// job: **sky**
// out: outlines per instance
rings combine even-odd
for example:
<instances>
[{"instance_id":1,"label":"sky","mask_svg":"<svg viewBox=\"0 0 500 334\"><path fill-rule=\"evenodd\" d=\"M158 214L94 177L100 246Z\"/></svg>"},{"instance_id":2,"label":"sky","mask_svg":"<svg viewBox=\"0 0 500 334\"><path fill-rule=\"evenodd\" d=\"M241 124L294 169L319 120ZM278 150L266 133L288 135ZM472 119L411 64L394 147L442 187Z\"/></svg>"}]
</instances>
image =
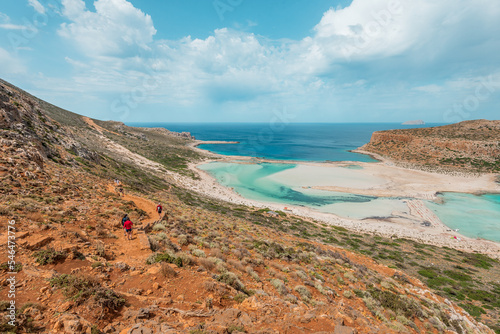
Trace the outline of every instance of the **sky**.
<instances>
[{"instance_id":1,"label":"sky","mask_svg":"<svg viewBox=\"0 0 500 334\"><path fill-rule=\"evenodd\" d=\"M420 119L430 123L450 123L473 119L500 119L500 0L226 0L0 0L0 77L51 103L77 113L99 119L133 122L398 122Z\"/></svg>"}]
</instances>

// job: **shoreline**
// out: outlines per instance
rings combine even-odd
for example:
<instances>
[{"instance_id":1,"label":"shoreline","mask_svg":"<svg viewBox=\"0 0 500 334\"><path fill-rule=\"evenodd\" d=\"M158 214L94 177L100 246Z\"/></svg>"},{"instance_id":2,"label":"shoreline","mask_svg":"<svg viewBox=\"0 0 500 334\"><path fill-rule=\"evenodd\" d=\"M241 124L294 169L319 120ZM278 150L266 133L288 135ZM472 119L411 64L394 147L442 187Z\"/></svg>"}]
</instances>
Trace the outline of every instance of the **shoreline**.
<instances>
[{"instance_id":1,"label":"shoreline","mask_svg":"<svg viewBox=\"0 0 500 334\"><path fill-rule=\"evenodd\" d=\"M313 162L264 159L245 156L226 156L195 147L207 142L197 141L188 145L202 152L208 158L201 162L189 164L188 168L200 176L200 180L190 180L184 179L182 183L189 189L215 199L235 204L258 208L265 208L282 211L285 206L295 215L331 225L344 227L355 232L376 235L393 238L404 238L441 247L448 247L469 252L479 252L500 260L500 243L488 240L471 238L457 233L440 221L434 221L431 227L425 227L421 225L424 220L412 215L382 219L368 218L360 220L340 217L332 213L325 213L303 206L289 205L248 199L241 196L236 191L221 184L207 172L198 168L200 165L212 162L231 162L236 159L246 161L237 163L256 163L260 162L298 164L309 166L319 166L328 168L352 165L361 165L364 169L374 167L389 174L395 170L404 174L433 176L438 179L445 178L452 180L461 177L414 170L397 166L388 159L376 159L381 162L368 163L348 161L336 162ZM495 186L490 193L500 193L500 186L487 178L493 179L494 175L478 177L468 176L465 184L469 189L457 189L456 192L476 194L485 190L472 190L470 179L473 178L480 183L485 182ZM343 188L344 192L356 193L360 189ZM441 189L432 189L433 198L437 193L449 191ZM422 199L416 196L406 196L413 200L418 200ZM356 153L365 153L358 149ZM381 190L373 189L374 193ZM455 188L458 184L452 184ZM428 199L427 195L423 199Z\"/></svg>"}]
</instances>

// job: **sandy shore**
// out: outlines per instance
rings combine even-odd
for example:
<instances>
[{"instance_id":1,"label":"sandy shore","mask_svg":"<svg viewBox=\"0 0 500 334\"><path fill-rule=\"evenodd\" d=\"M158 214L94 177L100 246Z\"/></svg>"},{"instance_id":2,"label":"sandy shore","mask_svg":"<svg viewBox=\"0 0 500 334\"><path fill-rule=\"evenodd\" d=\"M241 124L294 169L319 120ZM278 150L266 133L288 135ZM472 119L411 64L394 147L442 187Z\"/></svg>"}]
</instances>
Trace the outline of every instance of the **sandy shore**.
<instances>
[{"instance_id":1,"label":"sandy shore","mask_svg":"<svg viewBox=\"0 0 500 334\"><path fill-rule=\"evenodd\" d=\"M392 162L385 160L378 163L346 162L330 162L326 163L279 161L280 163L300 163L299 167L282 172L292 174L279 177L299 177L305 173L317 173L321 171L320 179L340 173L339 179L347 175L352 184L341 183L340 186L326 186L314 185L312 188L377 196L399 196L411 198L408 202L408 213L398 213L389 219L365 219L361 220L341 218L333 214L320 212L303 206L286 206L295 215L346 228L357 232L366 233L395 238L407 238L423 243L449 247L470 252L479 252L500 259L500 244L486 240L469 238L451 230L446 226L428 209L418 200L434 198L437 192L451 191L468 193L489 192L500 192L500 186L495 182L495 175L472 176L440 174L396 167ZM283 210L285 205L245 199L232 189L222 186L208 173L196 167L212 161L219 161L278 162L278 161L257 159L250 157L224 156L198 149L210 158L201 163L188 166L200 176L200 181L178 176L176 180L188 189L213 198L236 204L259 208L268 208L272 210ZM344 167L358 165L363 169L350 170ZM431 226L425 226L421 223L431 221ZM355 175L360 175L361 181L356 181ZM205 143L199 141L192 147ZM363 182L371 178L372 182Z\"/></svg>"}]
</instances>

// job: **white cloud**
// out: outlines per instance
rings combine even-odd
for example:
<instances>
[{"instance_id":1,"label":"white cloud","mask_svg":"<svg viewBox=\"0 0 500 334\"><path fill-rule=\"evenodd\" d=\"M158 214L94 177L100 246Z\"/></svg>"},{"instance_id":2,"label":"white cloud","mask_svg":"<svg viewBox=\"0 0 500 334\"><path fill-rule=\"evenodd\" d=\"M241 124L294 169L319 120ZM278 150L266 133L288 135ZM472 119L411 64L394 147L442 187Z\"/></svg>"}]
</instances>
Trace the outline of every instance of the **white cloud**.
<instances>
[{"instance_id":1,"label":"white cloud","mask_svg":"<svg viewBox=\"0 0 500 334\"><path fill-rule=\"evenodd\" d=\"M435 94L439 93L443 91L443 87L435 84L431 84L429 85L415 87L414 90L428 93Z\"/></svg>"},{"instance_id":2,"label":"white cloud","mask_svg":"<svg viewBox=\"0 0 500 334\"><path fill-rule=\"evenodd\" d=\"M59 30L59 35L74 41L85 55L94 57L103 56L128 56L136 54L141 50L147 50L156 32L151 17L135 7L129 2L125 0L96 0L94 4L96 12L88 11L83 0L63 0L63 16L69 19L72 23L63 23Z\"/></svg>"},{"instance_id":3,"label":"white cloud","mask_svg":"<svg viewBox=\"0 0 500 334\"><path fill-rule=\"evenodd\" d=\"M18 25L7 23L4 23L0 24L0 29L13 30L22 30L27 28L27 27L22 25Z\"/></svg>"},{"instance_id":4,"label":"white cloud","mask_svg":"<svg viewBox=\"0 0 500 334\"><path fill-rule=\"evenodd\" d=\"M26 72L26 68L23 63L19 59L19 58L12 55L4 49L0 47L0 64L3 64L0 68L0 76L4 78L9 76L13 74L21 74Z\"/></svg>"},{"instance_id":5,"label":"white cloud","mask_svg":"<svg viewBox=\"0 0 500 334\"><path fill-rule=\"evenodd\" d=\"M82 0L63 0L63 15L72 22L61 25L60 34L75 41L89 59L65 58L75 68L73 82L83 91L121 96L137 89L143 90L147 97L141 103L183 108L204 112L213 111L219 113L257 115L268 110L267 106L292 106L297 109L312 110L322 120L356 121L360 119L358 113L367 114L366 121L376 121L388 114L395 120L399 112L407 110L425 110L427 117L462 94L468 94L464 86L471 77L480 77L499 67L500 39L500 25L496 22L500 14L500 0L479 0L473 3L463 0L420 1L404 0L354 0L348 7L328 10L314 29L311 36L299 41L272 41L250 33L228 29L219 29L205 39L187 37L174 41L153 41L155 30L151 18L124 0L98 0L94 3L96 12L89 11ZM159 84L145 89L144 78L152 77Z\"/></svg>"},{"instance_id":6,"label":"white cloud","mask_svg":"<svg viewBox=\"0 0 500 334\"><path fill-rule=\"evenodd\" d=\"M37 0L28 0L29 5L33 7L35 11L41 14L45 14L45 7Z\"/></svg>"},{"instance_id":7,"label":"white cloud","mask_svg":"<svg viewBox=\"0 0 500 334\"><path fill-rule=\"evenodd\" d=\"M0 29L11 30L21 30L26 29L26 26L22 25L11 24L10 22L10 18L9 16L5 14L0 12Z\"/></svg>"},{"instance_id":8,"label":"white cloud","mask_svg":"<svg viewBox=\"0 0 500 334\"><path fill-rule=\"evenodd\" d=\"M305 41L309 46L312 54L318 54L313 59L324 57L333 62L366 61L403 55L415 52L417 56L423 56L427 60L432 57L447 52L452 45L469 43L471 36L477 43L480 38L482 43L491 38L493 31L499 31L498 18L500 14L500 2L493 0L479 0L475 2L464 0L442 0L437 2L433 0L353 0L350 6L340 9L331 9L325 12L321 20L314 29L316 34L310 39Z\"/></svg>"}]
</instances>

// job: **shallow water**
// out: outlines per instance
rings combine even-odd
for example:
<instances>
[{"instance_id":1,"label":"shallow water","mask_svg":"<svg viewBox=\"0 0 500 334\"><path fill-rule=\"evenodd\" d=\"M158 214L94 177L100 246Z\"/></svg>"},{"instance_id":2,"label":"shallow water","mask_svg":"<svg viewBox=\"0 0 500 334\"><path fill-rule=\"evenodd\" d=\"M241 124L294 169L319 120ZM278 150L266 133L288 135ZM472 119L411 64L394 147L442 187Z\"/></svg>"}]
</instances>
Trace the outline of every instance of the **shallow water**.
<instances>
[{"instance_id":1,"label":"shallow water","mask_svg":"<svg viewBox=\"0 0 500 334\"><path fill-rule=\"evenodd\" d=\"M388 217L395 210L405 210L406 206L401 199L380 199L376 197L320 190L304 187L304 179L287 178L283 177L290 170L298 167L294 164L278 164L272 163L250 164L241 164L213 162L199 166L199 168L206 171L216 178L223 185L232 188L243 197L254 200L277 203L287 205L306 206L323 212L334 213L340 216L360 219L375 216Z\"/></svg>"},{"instance_id":2,"label":"shallow water","mask_svg":"<svg viewBox=\"0 0 500 334\"><path fill-rule=\"evenodd\" d=\"M346 177L348 182L355 186L356 169L339 167L335 173L339 173L339 177L325 174L327 169L336 171L331 167L326 168L322 173L319 167L315 167L293 164L264 163L258 164L244 164L212 162L198 167L212 175L223 185L232 188L243 197L254 200L283 204L283 208L288 205L305 206L322 212L333 213L342 217L360 219L378 217L378 218L389 217L395 212L409 212L403 198L379 198L375 197L313 189L307 186L324 183L346 182ZM459 193L445 193L440 196L442 200L440 204L429 201L425 204L451 229L459 229L459 233L472 238L482 238L500 242L500 194L475 195ZM366 185L363 175L359 174L359 179ZM369 182L377 182L375 179Z\"/></svg>"},{"instance_id":3,"label":"shallow water","mask_svg":"<svg viewBox=\"0 0 500 334\"><path fill-rule=\"evenodd\" d=\"M472 238L481 238L500 242L500 194L496 194L476 195L460 193L445 193L439 196L444 203L439 204L432 202L425 203L446 225L452 229L459 229L459 233Z\"/></svg>"}]
</instances>

